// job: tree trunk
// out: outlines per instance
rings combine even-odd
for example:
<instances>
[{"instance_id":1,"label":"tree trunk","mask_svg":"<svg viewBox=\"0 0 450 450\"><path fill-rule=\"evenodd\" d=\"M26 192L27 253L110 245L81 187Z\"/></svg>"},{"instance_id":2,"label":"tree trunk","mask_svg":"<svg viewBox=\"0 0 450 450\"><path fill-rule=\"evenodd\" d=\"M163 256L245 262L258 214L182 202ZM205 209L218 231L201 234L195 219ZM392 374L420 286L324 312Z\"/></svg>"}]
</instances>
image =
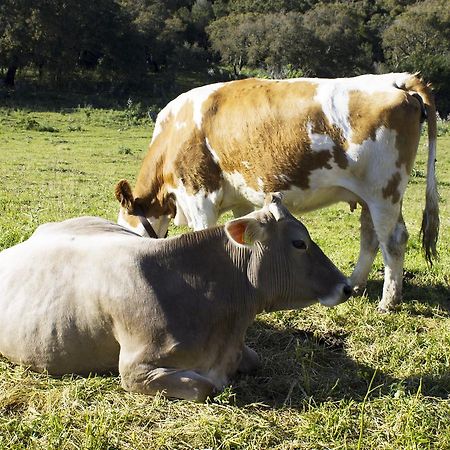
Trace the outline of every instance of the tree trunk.
<instances>
[{"instance_id":1,"label":"tree trunk","mask_svg":"<svg viewBox=\"0 0 450 450\"><path fill-rule=\"evenodd\" d=\"M12 88L15 86L15 77L18 67L14 65L12 65L8 67L4 80L5 85Z\"/></svg>"}]
</instances>

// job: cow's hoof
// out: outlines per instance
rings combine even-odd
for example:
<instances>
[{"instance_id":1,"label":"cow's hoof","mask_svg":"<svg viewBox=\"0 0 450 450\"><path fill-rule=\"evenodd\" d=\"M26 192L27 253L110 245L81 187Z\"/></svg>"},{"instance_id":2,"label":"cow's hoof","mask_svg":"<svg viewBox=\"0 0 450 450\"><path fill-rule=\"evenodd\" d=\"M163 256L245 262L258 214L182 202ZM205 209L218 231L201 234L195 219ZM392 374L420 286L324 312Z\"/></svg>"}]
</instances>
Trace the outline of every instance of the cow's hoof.
<instances>
[{"instance_id":1,"label":"cow's hoof","mask_svg":"<svg viewBox=\"0 0 450 450\"><path fill-rule=\"evenodd\" d=\"M394 312L393 308L389 307L382 306L378 306L377 311L382 314L390 314Z\"/></svg>"},{"instance_id":2,"label":"cow's hoof","mask_svg":"<svg viewBox=\"0 0 450 450\"><path fill-rule=\"evenodd\" d=\"M396 308L399 302L388 302L390 303L384 302L380 302L377 309L379 313L388 314L392 313L396 311Z\"/></svg>"}]
</instances>

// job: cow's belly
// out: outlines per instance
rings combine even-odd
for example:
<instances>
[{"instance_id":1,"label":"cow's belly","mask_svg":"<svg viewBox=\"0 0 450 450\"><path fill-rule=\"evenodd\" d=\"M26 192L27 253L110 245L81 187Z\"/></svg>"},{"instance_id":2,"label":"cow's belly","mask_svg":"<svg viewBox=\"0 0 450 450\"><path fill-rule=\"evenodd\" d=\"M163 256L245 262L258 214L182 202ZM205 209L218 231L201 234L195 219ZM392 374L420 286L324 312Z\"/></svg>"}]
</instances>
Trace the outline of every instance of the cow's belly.
<instances>
[{"instance_id":1,"label":"cow's belly","mask_svg":"<svg viewBox=\"0 0 450 450\"><path fill-rule=\"evenodd\" d=\"M329 180L321 174L317 178L321 180L310 188L306 189L299 188L293 184L287 189L280 190L284 195L284 204L295 213L302 213L318 209L339 202L355 202L362 201L360 196L355 193L359 191L356 187L352 188L356 183L349 177L343 184L348 184L352 190L332 183L341 184L341 179ZM266 192L264 185L260 180L258 188L250 187L241 175L237 173L225 174L225 185L223 199L220 212L231 209L235 210L240 208L249 209L252 204L255 208L263 205Z\"/></svg>"},{"instance_id":2,"label":"cow's belly","mask_svg":"<svg viewBox=\"0 0 450 450\"><path fill-rule=\"evenodd\" d=\"M315 210L340 202L361 202L362 200L354 193L344 188L335 186L335 187L313 189L304 190L294 187L287 191L283 191L285 205L293 212L298 214Z\"/></svg>"}]
</instances>

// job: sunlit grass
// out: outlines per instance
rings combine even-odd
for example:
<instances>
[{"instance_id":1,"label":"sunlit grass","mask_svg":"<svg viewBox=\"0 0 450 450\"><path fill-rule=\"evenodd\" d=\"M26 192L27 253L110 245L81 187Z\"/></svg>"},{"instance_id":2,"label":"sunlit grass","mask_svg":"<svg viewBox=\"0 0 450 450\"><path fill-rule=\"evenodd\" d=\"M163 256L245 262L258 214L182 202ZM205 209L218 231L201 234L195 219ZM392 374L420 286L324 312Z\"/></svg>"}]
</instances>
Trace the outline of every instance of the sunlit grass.
<instances>
[{"instance_id":1,"label":"sunlit grass","mask_svg":"<svg viewBox=\"0 0 450 450\"><path fill-rule=\"evenodd\" d=\"M122 390L117 377L65 377L58 379L34 373L0 358L0 448L91 449L183 448L382 449L450 448L450 233L450 137L443 123L438 143L437 168L441 198L440 262L431 269L426 266L420 250L419 230L425 192L426 149L421 144L414 172L404 202L404 215L410 234L405 265L405 300L394 315L379 315L376 310L383 279L381 257L376 258L366 295L333 309L314 306L302 311L290 311L261 315L248 332L248 341L262 357L263 367L253 376L240 377L212 402L202 405L128 393ZM115 220L118 208L113 192L115 183L122 177L134 181L151 135L152 124L149 119L133 116L130 112L81 108L59 112L39 112L0 109L0 250L27 239L39 224L81 215L97 215ZM358 211L351 213L347 205L341 204L302 217L313 237L344 272L350 273L357 257L359 245ZM171 234L182 231L172 227Z\"/></svg>"}]
</instances>

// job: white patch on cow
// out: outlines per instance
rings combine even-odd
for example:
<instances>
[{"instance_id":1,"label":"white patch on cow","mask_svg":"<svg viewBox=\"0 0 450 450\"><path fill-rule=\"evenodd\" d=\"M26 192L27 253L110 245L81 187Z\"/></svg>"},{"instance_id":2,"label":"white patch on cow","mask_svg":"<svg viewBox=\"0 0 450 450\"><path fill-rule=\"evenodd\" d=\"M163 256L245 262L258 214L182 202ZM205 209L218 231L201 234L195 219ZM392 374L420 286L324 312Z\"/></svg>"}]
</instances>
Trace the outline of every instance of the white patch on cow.
<instances>
[{"instance_id":1,"label":"white patch on cow","mask_svg":"<svg viewBox=\"0 0 450 450\"><path fill-rule=\"evenodd\" d=\"M365 172L375 163L383 166L382 170L392 168L395 164L398 158L398 153L391 150L395 148L396 137L397 135L396 131L382 126L376 130L375 136L375 140L368 138L360 144L350 143L346 153L349 160L357 162Z\"/></svg>"},{"instance_id":2,"label":"white patch on cow","mask_svg":"<svg viewBox=\"0 0 450 450\"><path fill-rule=\"evenodd\" d=\"M340 128L346 140L350 140L351 131L351 127L349 122L348 97L349 92L348 87L344 84L335 83L330 80L326 80L325 82L319 84L317 90L314 100L318 102L322 107L322 109L330 124Z\"/></svg>"},{"instance_id":3,"label":"white patch on cow","mask_svg":"<svg viewBox=\"0 0 450 450\"><path fill-rule=\"evenodd\" d=\"M321 104L322 109L330 124L339 127L342 131L344 137L347 141L351 141L351 136L352 132L349 120L349 94L353 91L360 91L368 94L372 94L380 92L398 92L398 87L403 86L405 82L411 75L407 73L393 73L381 75L364 75L352 78L324 79L308 79L317 84L317 91L314 99Z\"/></svg>"},{"instance_id":4,"label":"white patch on cow","mask_svg":"<svg viewBox=\"0 0 450 450\"><path fill-rule=\"evenodd\" d=\"M211 154L215 163L219 165L220 159L217 154L213 149L210 144L208 138L205 138L205 140L206 146L208 150Z\"/></svg>"},{"instance_id":5,"label":"white patch on cow","mask_svg":"<svg viewBox=\"0 0 450 450\"><path fill-rule=\"evenodd\" d=\"M307 130L310 141L310 146L312 151L332 150L335 144L332 138L325 134L312 133L312 123L308 122L307 126Z\"/></svg>"},{"instance_id":6,"label":"white patch on cow","mask_svg":"<svg viewBox=\"0 0 450 450\"><path fill-rule=\"evenodd\" d=\"M232 189L237 193L238 193L237 197L241 196L254 205L262 206L264 202L265 194L263 190L256 190L248 186L242 174L236 171L230 173L224 172L223 174L225 179ZM259 184L259 179L258 180L258 186Z\"/></svg>"},{"instance_id":7,"label":"white patch on cow","mask_svg":"<svg viewBox=\"0 0 450 450\"><path fill-rule=\"evenodd\" d=\"M258 187L262 190L264 190L264 180L263 182L262 178L258 177L257 180Z\"/></svg>"},{"instance_id":8,"label":"white patch on cow","mask_svg":"<svg viewBox=\"0 0 450 450\"><path fill-rule=\"evenodd\" d=\"M397 135L396 131L383 126L376 130L375 140L369 138L360 144L350 144L347 153L350 164L349 169L356 178L365 182L358 187L362 191L361 196L369 201L380 196L382 188L384 188L395 173L400 173L401 178L399 186L399 191L402 195L407 185L408 175L404 165L399 168L395 165L399 156L395 146ZM340 185L346 184L345 178Z\"/></svg>"},{"instance_id":9,"label":"white patch on cow","mask_svg":"<svg viewBox=\"0 0 450 450\"><path fill-rule=\"evenodd\" d=\"M199 129L201 128L202 120L202 107L205 100L214 92L221 87L225 83L216 83L214 84L208 85L196 88L182 94L167 104L160 112L157 117L151 142L152 143L161 132L165 121L171 116L176 117L184 105L189 101L191 101L193 105L193 118L194 122ZM176 122L175 125L176 129L184 128L183 122Z\"/></svg>"},{"instance_id":10,"label":"white patch on cow","mask_svg":"<svg viewBox=\"0 0 450 450\"><path fill-rule=\"evenodd\" d=\"M200 87L193 89L186 94L189 95L189 99L193 102L193 106L194 110L193 117L194 122L199 129L201 128L203 116L202 109L203 104L209 97L213 93L225 84L223 83L217 83L213 84Z\"/></svg>"},{"instance_id":11,"label":"white patch on cow","mask_svg":"<svg viewBox=\"0 0 450 450\"><path fill-rule=\"evenodd\" d=\"M127 220L125 219L125 215L122 208L121 207L119 211L117 223L125 228L130 230L141 236L147 236L147 234L144 227L143 227L141 223L136 227L131 226Z\"/></svg>"},{"instance_id":12,"label":"white patch on cow","mask_svg":"<svg viewBox=\"0 0 450 450\"><path fill-rule=\"evenodd\" d=\"M183 93L173 100L166 105L159 113L156 120L151 142L152 143L161 132L163 127L164 122L171 116L176 116L184 105L188 99L188 93Z\"/></svg>"},{"instance_id":13,"label":"white patch on cow","mask_svg":"<svg viewBox=\"0 0 450 450\"><path fill-rule=\"evenodd\" d=\"M384 92L388 90L395 90L399 87L404 86L406 81L411 77L411 73L390 73L378 75L370 74L347 78L334 78L330 79L322 78L297 78L286 80L280 80L288 83L305 82L316 84L318 86L328 85L335 86L341 86L342 89L349 91L356 90L365 92L371 94L379 92Z\"/></svg>"},{"instance_id":14,"label":"white patch on cow","mask_svg":"<svg viewBox=\"0 0 450 450\"><path fill-rule=\"evenodd\" d=\"M176 121L175 124L176 131L177 130L179 130L183 128L187 127L187 123L185 122Z\"/></svg>"},{"instance_id":15,"label":"white patch on cow","mask_svg":"<svg viewBox=\"0 0 450 450\"><path fill-rule=\"evenodd\" d=\"M218 218L220 205L223 195L222 189L208 193L203 189L194 194L189 194L180 179L176 188L169 189L175 195L177 212L178 219L195 231L208 228L216 224Z\"/></svg>"},{"instance_id":16,"label":"white patch on cow","mask_svg":"<svg viewBox=\"0 0 450 450\"><path fill-rule=\"evenodd\" d=\"M153 131L152 138L150 142L150 144L152 144L158 135L161 133L162 129L162 120L160 121L158 116L157 120L155 123L154 129Z\"/></svg>"},{"instance_id":17,"label":"white patch on cow","mask_svg":"<svg viewBox=\"0 0 450 450\"><path fill-rule=\"evenodd\" d=\"M337 186L326 186L314 189L309 189L305 190L292 185L288 190L281 191L284 193L283 202L291 212L299 214L315 210L340 202L358 202L361 198L351 190ZM318 179L321 175L317 173Z\"/></svg>"},{"instance_id":18,"label":"white patch on cow","mask_svg":"<svg viewBox=\"0 0 450 450\"><path fill-rule=\"evenodd\" d=\"M173 220L175 225L178 226L183 226L188 224L188 223L183 210L181 207L180 208L177 202L176 203L176 214Z\"/></svg>"}]
</instances>

